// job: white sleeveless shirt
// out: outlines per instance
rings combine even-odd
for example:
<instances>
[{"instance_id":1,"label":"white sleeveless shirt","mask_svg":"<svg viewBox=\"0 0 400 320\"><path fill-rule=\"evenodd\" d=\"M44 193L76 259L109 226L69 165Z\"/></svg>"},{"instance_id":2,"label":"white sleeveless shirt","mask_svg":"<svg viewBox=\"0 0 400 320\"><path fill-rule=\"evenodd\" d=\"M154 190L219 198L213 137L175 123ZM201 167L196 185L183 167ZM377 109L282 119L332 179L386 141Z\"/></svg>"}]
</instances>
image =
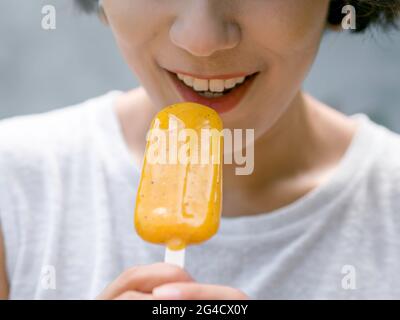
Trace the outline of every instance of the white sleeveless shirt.
<instances>
[{"instance_id":1,"label":"white sleeveless shirt","mask_svg":"<svg viewBox=\"0 0 400 320\"><path fill-rule=\"evenodd\" d=\"M78 105L38 115L17 117L0 121L0 224L5 241L6 267L10 284L10 299L93 299L126 268L163 261L164 247L145 243L135 234L133 222L135 199L140 173L125 144L119 123L113 108L113 102L120 92L114 91ZM197 281L231 286L241 289L254 299L331 298L335 299L356 298L400 298L400 136L373 122L364 114L352 115L361 124L350 146L330 180L291 204L267 214L235 218L223 218L218 235L202 245L190 247L187 251L186 269Z\"/></svg>"}]
</instances>

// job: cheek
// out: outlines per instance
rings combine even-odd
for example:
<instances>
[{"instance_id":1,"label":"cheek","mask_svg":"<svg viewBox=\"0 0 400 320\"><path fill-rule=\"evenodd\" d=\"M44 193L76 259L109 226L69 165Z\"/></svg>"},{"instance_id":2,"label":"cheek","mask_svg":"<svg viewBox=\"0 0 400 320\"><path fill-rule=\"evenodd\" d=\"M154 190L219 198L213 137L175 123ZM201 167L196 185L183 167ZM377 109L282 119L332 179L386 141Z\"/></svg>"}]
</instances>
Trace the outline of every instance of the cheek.
<instances>
[{"instance_id":1,"label":"cheek","mask_svg":"<svg viewBox=\"0 0 400 320\"><path fill-rule=\"evenodd\" d=\"M158 48L168 36L168 26L171 22L173 15L171 6L167 6L167 1L163 2L146 0L105 0L105 9L110 27L117 43L124 58L132 71L139 80L141 84L148 88L150 92L158 92L156 77L159 72L154 61L154 57L160 52Z\"/></svg>"},{"instance_id":2,"label":"cheek","mask_svg":"<svg viewBox=\"0 0 400 320\"><path fill-rule=\"evenodd\" d=\"M166 2L143 0L108 0L105 9L110 26L117 41L121 48L129 51L150 49L148 48L157 38L161 36L166 29L165 25L171 17L169 13L172 9L167 7Z\"/></svg>"},{"instance_id":3,"label":"cheek","mask_svg":"<svg viewBox=\"0 0 400 320\"><path fill-rule=\"evenodd\" d=\"M265 4L264 10L253 10L254 14L252 19L248 21L247 25L248 45L252 44L266 62L268 72L265 78L265 85L269 88L270 106L275 109L277 105L286 106L300 88L302 83L316 56L326 23L326 17L329 4L329 0L271 0Z\"/></svg>"},{"instance_id":4,"label":"cheek","mask_svg":"<svg viewBox=\"0 0 400 320\"><path fill-rule=\"evenodd\" d=\"M253 15L246 17L246 22L242 24L246 26L251 39L259 45L263 49L273 55L282 57L301 52L312 50L319 46L321 36L326 24L326 18L329 4L329 0L270 0L261 10L248 9ZM248 3L256 3L251 1Z\"/></svg>"},{"instance_id":5,"label":"cheek","mask_svg":"<svg viewBox=\"0 0 400 320\"><path fill-rule=\"evenodd\" d=\"M287 109L295 98L314 59L319 47L322 33L325 28L327 11L329 2L324 0L271 0L264 5L264 10L252 10L252 17L243 16L247 20L241 24L246 27L243 39L246 46L251 46L266 63L266 71L254 98L249 103L243 107L240 119L234 121L243 122L243 118L246 114L248 119L245 126L256 128L257 136L264 134ZM252 113L248 113L249 107L253 108ZM235 122L232 126L243 125Z\"/></svg>"}]
</instances>

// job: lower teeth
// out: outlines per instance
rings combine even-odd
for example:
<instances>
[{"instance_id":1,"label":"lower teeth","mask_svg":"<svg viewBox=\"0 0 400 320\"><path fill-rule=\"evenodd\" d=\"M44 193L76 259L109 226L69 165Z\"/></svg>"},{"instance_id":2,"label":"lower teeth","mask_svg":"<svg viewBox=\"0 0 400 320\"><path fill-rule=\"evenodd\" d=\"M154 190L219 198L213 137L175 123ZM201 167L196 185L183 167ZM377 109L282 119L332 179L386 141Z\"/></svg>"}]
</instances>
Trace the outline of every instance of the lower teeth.
<instances>
[{"instance_id":1,"label":"lower teeth","mask_svg":"<svg viewBox=\"0 0 400 320\"><path fill-rule=\"evenodd\" d=\"M205 91L203 92L198 92L198 94L204 97L210 98L214 98L223 96L225 94L223 93L214 93L209 91Z\"/></svg>"}]
</instances>

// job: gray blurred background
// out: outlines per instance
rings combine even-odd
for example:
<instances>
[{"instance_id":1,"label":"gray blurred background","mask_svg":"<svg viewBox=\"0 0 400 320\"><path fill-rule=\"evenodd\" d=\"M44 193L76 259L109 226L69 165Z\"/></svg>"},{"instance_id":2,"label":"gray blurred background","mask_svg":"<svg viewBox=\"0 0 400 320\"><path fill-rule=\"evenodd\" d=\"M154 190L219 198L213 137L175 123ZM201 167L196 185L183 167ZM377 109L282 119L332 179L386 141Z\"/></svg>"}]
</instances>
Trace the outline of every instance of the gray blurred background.
<instances>
[{"instance_id":1,"label":"gray blurred background","mask_svg":"<svg viewBox=\"0 0 400 320\"><path fill-rule=\"evenodd\" d=\"M72 0L0 0L0 119L17 115L41 112L73 104L114 89L127 90L139 84L128 68L119 53L109 29L102 25L95 15L89 16L79 12ZM363 35L353 35L346 33L327 33L322 44L320 54L305 84L305 89L321 100L348 114L360 112L366 113L374 120L400 133L400 32L382 33L377 31ZM47 31L41 28L42 7L48 4L55 5L57 12L57 30Z\"/></svg>"}]
</instances>

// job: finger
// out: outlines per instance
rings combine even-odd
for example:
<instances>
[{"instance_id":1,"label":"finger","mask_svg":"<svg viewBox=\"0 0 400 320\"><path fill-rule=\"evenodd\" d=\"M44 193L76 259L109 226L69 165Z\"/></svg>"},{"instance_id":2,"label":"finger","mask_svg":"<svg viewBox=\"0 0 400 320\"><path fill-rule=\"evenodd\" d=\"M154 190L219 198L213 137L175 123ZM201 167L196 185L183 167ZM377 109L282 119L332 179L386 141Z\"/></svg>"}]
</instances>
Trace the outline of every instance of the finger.
<instances>
[{"instance_id":1,"label":"finger","mask_svg":"<svg viewBox=\"0 0 400 320\"><path fill-rule=\"evenodd\" d=\"M143 293L152 293L153 288L170 282L181 282L194 281L186 271L179 267L171 264L162 263L152 264L153 265L137 266L129 269L125 271L114 281L99 295L98 299L113 299L126 291L139 291Z\"/></svg>"},{"instance_id":2,"label":"finger","mask_svg":"<svg viewBox=\"0 0 400 320\"><path fill-rule=\"evenodd\" d=\"M152 300L153 298L151 294L147 294L141 293L137 291L127 291L123 293L115 298L115 300Z\"/></svg>"},{"instance_id":3,"label":"finger","mask_svg":"<svg viewBox=\"0 0 400 320\"><path fill-rule=\"evenodd\" d=\"M241 291L237 289L229 287L217 285L201 284L192 282L190 283L171 283L167 284L154 288L153 293L154 299L159 300L245 300L249 298Z\"/></svg>"}]
</instances>

